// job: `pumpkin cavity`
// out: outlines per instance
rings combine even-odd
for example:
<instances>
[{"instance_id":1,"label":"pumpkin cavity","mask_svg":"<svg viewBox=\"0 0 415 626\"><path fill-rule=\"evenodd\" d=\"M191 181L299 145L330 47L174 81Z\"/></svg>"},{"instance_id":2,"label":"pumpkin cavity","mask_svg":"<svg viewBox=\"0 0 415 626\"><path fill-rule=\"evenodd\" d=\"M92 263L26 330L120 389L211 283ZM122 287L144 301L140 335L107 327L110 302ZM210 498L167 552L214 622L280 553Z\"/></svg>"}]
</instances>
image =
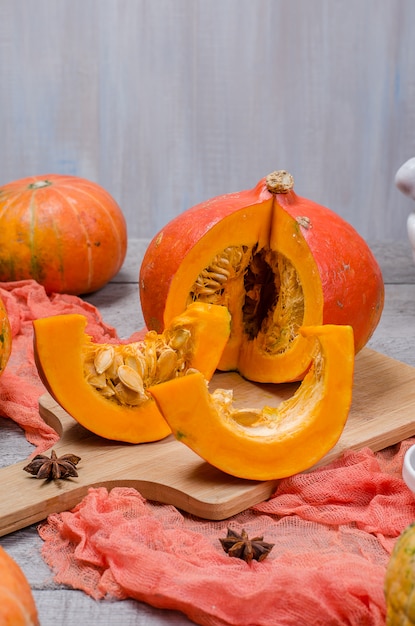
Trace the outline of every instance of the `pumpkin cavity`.
<instances>
[{"instance_id":1,"label":"pumpkin cavity","mask_svg":"<svg viewBox=\"0 0 415 626\"><path fill-rule=\"evenodd\" d=\"M213 391L211 398L215 410L222 418L229 423L230 427L238 430L251 437L269 437L273 435L280 437L287 436L287 434L301 428L301 424L305 422L310 411L310 407L315 406L324 396L324 358L320 351L316 351L313 358L313 363L302 384L298 385L292 396L283 401L276 407L264 406L260 408L236 408L232 390L218 388Z\"/></svg>"},{"instance_id":2,"label":"pumpkin cavity","mask_svg":"<svg viewBox=\"0 0 415 626\"><path fill-rule=\"evenodd\" d=\"M141 341L119 344L115 343L95 343L86 332L88 318L79 314L62 314L39 319L33 321L35 362L41 379L51 396L77 422L95 434L112 440L139 443L159 440L169 435L171 431L147 389L158 387L160 383L191 378L187 374L198 372L206 382L211 379L229 338L230 328L230 315L226 307L198 303L194 303L172 321L162 334L149 330Z\"/></svg>"},{"instance_id":3,"label":"pumpkin cavity","mask_svg":"<svg viewBox=\"0 0 415 626\"><path fill-rule=\"evenodd\" d=\"M298 331L304 320L304 293L298 273L291 261L284 255L269 248L256 249L245 246L232 246L224 249L221 253L216 255L197 277L190 291L188 302L207 302L227 306L233 315L233 319L237 319L235 303L241 303L242 317L242 333L248 341L257 340L259 349L270 356L286 352L298 335Z\"/></svg>"},{"instance_id":4,"label":"pumpkin cavity","mask_svg":"<svg viewBox=\"0 0 415 626\"><path fill-rule=\"evenodd\" d=\"M154 331L149 331L143 340L127 344L105 344L85 343L83 349L83 371L85 379L94 390L103 397L121 405L138 406L145 404L152 397L146 392L147 387L196 371L191 365L195 347L190 330L184 327L177 326L165 330L162 334L158 334Z\"/></svg>"},{"instance_id":5,"label":"pumpkin cavity","mask_svg":"<svg viewBox=\"0 0 415 626\"><path fill-rule=\"evenodd\" d=\"M244 274L249 263L251 252L247 246L229 246L220 253L214 256L211 262L202 271L196 279L190 291L188 303L197 301L212 304L226 304L227 299L226 295L231 291L235 284L238 285Z\"/></svg>"}]
</instances>

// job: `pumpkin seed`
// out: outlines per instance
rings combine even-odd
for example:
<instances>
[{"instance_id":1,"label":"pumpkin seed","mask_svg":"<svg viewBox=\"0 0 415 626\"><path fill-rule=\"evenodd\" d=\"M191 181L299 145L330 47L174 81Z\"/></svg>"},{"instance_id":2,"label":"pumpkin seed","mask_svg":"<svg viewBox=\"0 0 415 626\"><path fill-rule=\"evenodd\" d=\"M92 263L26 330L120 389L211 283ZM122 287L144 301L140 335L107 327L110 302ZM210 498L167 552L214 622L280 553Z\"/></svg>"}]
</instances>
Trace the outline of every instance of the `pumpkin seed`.
<instances>
[{"instance_id":1,"label":"pumpkin seed","mask_svg":"<svg viewBox=\"0 0 415 626\"><path fill-rule=\"evenodd\" d=\"M141 377L136 370L128 365L124 364L119 366L117 371L117 375L121 383L130 390L131 390L141 395L144 394L144 388L143 381Z\"/></svg>"},{"instance_id":2,"label":"pumpkin seed","mask_svg":"<svg viewBox=\"0 0 415 626\"><path fill-rule=\"evenodd\" d=\"M86 360L84 363L84 374L86 378L97 375L97 372L93 362L93 360Z\"/></svg>"},{"instance_id":3,"label":"pumpkin seed","mask_svg":"<svg viewBox=\"0 0 415 626\"><path fill-rule=\"evenodd\" d=\"M101 395L105 398L111 398L115 396L115 390L113 386L113 385L106 384L103 388L99 389Z\"/></svg>"},{"instance_id":4,"label":"pumpkin seed","mask_svg":"<svg viewBox=\"0 0 415 626\"><path fill-rule=\"evenodd\" d=\"M183 351L188 342L191 336L191 331L185 328L177 329L174 334L169 340L168 344L172 349L176 351L180 350Z\"/></svg>"},{"instance_id":5,"label":"pumpkin seed","mask_svg":"<svg viewBox=\"0 0 415 626\"><path fill-rule=\"evenodd\" d=\"M158 382L165 381L171 378L176 369L178 365L178 360L177 353L171 348L167 348L162 351L157 361L156 378Z\"/></svg>"},{"instance_id":6,"label":"pumpkin seed","mask_svg":"<svg viewBox=\"0 0 415 626\"><path fill-rule=\"evenodd\" d=\"M99 375L91 376L87 378L88 383L97 389L101 390L105 388L107 384L107 380L104 372L103 374Z\"/></svg>"},{"instance_id":7,"label":"pumpkin seed","mask_svg":"<svg viewBox=\"0 0 415 626\"><path fill-rule=\"evenodd\" d=\"M195 301L199 300L208 303L221 303L225 287L228 280L237 278L244 272L248 264L250 254L249 249L245 246L230 246L225 249L214 257L208 266L204 268L198 276L190 292L189 301Z\"/></svg>"},{"instance_id":8,"label":"pumpkin seed","mask_svg":"<svg viewBox=\"0 0 415 626\"><path fill-rule=\"evenodd\" d=\"M146 367L146 381L149 385L154 378L156 372L157 364L157 352L155 343L153 341L145 345L145 353L144 355Z\"/></svg>"},{"instance_id":9,"label":"pumpkin seed","mask_svg":"<svg viewBox=\"0 0 415 626\"><path fill-rule=\"evenodd\" d=\"M122 404L133 406L137 406L143 403L147 398L132 390L128 388L121 382L114 386L115 395L116 399Z\"/></svg>"},{"instance_id":10,"label":"pumpkin seed","mask_svg":"<svg viewBox=\"0 0 415 626\"><path fill-rule=\"evenodd\" d=\"M147 367L146 361L144 355L137 349L134 356L136 363L136 368L142 379L144 379L146 373Z\"/></svg>"},{"instance_id":11,"label":"pumpkin seed","mask_svg":"<svg viewBox=\"0 0 415 626\"><path fill-rule=\"evenodd\" d=\"M105 370L105 373L107 377L107 379L113 379L117 378L118 374L118 368L122 365L124 364L124 359L122 354L117 350L114 355L112 362L109 367Z\"/></svg>"},{"instance_id":12,"label":"pumpkin seed","mask_svg":"<svg viewBox=\"0 0 415 626\"><path fill-rule=\"evenodd\" d=\"M94 365L97 373L101 374L107 370L113 362L114 358L114 354L115 352L113 346L107 346L99 350L96 354L94 360Z\"/></svg>"}]
</instances>

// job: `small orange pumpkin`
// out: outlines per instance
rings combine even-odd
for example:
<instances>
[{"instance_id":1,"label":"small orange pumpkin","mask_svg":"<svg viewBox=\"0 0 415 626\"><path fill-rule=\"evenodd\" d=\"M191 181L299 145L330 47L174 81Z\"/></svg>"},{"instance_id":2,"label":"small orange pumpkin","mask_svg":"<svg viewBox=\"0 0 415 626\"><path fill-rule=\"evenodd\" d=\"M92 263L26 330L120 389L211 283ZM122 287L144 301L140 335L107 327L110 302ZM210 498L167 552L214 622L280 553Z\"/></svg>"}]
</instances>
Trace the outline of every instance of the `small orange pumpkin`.
<instances>
[{"instance_id":1,"label":"small orange pumpkin","mask_svg":"<svg viewBox=\"0 0 415 626\"><path fill-rule=\"evenodd\" d=\"M47 292L66 293L78 295L93 292L104 286L120 269L124 261L127 248L127 231L125 219L119 206L106 190L97 184L82 178L66 175L49 174L45 176L34 176L12 182L0 188L0 281L6 282L27 279L33 279L44 286Z\"/></svg>"},{"instance_id":2,"label":"small orange pumpkin","mask_svg":"<svg viewBox=\"0 0 415 626\"><path fill-rule=\"evenodd\" d=\"M244 377L257 382L284 382L301 379L310 365L307 343L298 331L299 327L327 324L352 325L356 353L365 345L377 326L383 309L384 289L381 271L368 245L352 226L333 211L295 193L291 175L284 171L277 171L261 180L254 189L218 196L187 210L168 223L152 240L142 261L139 279L140 296L143 314L147 327L160 330L193 300L225 305L232 315L231 337L219 363L219 370L239 370Z\"/></svg>"},{"instance_id":3,"label":"small orange pumpkin","mask_svg":"<svg viewBox=\"0 0 415 626\"><path fill-rule=\"evenodd\" d=\"M1 546L0 548L0 622L1 626L39 626L39 622L37 610L30 586L23 572L17 563Z\"/></svg>"},{"instance_id":4,"label":"small orange pumpkin","mask_svg":"<svg viewBox=\"0 0 415 626\"><path fill-rule=\"evenodd\" d=\"M10 324L8 316L6 309L2 300L0 298L0 375L2 374L8 362L11 353L12 341L12 337Z\"/></svg>"}]
</instances>

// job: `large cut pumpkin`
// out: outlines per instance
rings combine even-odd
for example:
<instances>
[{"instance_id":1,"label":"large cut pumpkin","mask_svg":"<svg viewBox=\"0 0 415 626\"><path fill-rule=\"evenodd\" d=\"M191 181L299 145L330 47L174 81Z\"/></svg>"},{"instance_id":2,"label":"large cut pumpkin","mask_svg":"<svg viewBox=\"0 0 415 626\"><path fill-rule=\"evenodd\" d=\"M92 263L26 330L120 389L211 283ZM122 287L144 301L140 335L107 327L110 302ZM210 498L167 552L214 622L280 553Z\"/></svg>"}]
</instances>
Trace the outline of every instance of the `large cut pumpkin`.
<instances>
[{"instance_id":1,"label":"large cut pumpkin","mask_svg":"<svg viewBox=\"0 0 415 626\"><path fill-rule=\"evenodd\" d=\"M120 269L124 261L127 248L127 231L124 216L119 206L106 190L97 184L75 176L51 174L44 176L34 176L12 182L0 188L0 282L33 279L44 286L47 292L69 293L78 295L96 291L106 284Z\"/></svg>"},{"instance_id":2,"label":"large cut pumpkin","mask_svg":"<svg viewBox=\"0 0 415 626\"><path fill-rule=\"evenodd\" d=\"M37 610L30 586L22 570L13 558L0 546L0 626L39 626Z\"/></svg>"},{"instance_id":3,"label":"large cut pumpkin","mask_svg":"<svg viewBox=\"0 0 415 626\"><path fill-rule=\"evenodd\" d=\"M85 334L86 319L83 315L73 314L53 316L33 321L35 358L39 373L46 387L57 402L77 421L92 432L105 438L134 443L142 443L162 439L171 433L170 428L162 416L147 388L169 379L188 375L196 369L207 381L211 378L228 339L230 330L230 315L225 307L200 303L194 303L172 321L162 334L150 330L142 341L128 344L96 344Z\"/></svg>"},{"instance_id":4,"label":"large cut pumpkin","mask_svg":"<svg viewBox=\"0 0 415 626\"><path fill-rule=\"evenodd\" d=\"M212 465L225 472L241 478L256 480L278 479L295 474L313 466L335 445L341 435L349 413L352 397L354 358L353 332L350 326L323 325L316 327L300 328L299 332L309 346L309 352L312 356L312 365L294 394L277 407L249 408L234 408L232 391L217 389L210 394L206 383L198 373L184 378L169 381L149 389L176 438L185 444Z\"/></svg>"},{"instance_id":5,"label":"large cut pumpkin","mask_svg":"<svg viewBox=\"0 0 415 626\"><path fill-rule=\"evenodd\" d=\"M0 375L2 374L8 362L11 353L12 341L12 336L10 324L8 316L7 311L2 300L0 298Z\"/></svg>"},{"instance_id":6,"label":"large cut pumpkin","mask_svg":"<svg viewBox=\"0 0 415 626\"><path fill-rule=\"evenodd\" d=\"M395 544L386 569L384 586L386 605L386 626L411 626L415 625L415 523L406 527L397 540Z\"/></svg>"},{"instance_id":7,"label":"large cut pumpkin","mask_svg":"<svg viewBox=\"0 0 415 626\"><path fill-rule=\"evenodd\" d=\"M159 332L191 302L199 301L225 305L232 315L231 336L218 367L223 370L237 370L248 379L260 382L282 382L301 378L310 364L305 338L298 331L299 327L326 324L351 325L353 329L356 353L367 343L379 321L384 304L384 288L380 268L367 244L351 225L333 211L295 193L291 175L284 171L277 171L261 180L254 189L219 196L185 211L170 222L154 237L145 254L140 270L139 282L142 310L147 326Z\"/></svg>"}]
</instances>

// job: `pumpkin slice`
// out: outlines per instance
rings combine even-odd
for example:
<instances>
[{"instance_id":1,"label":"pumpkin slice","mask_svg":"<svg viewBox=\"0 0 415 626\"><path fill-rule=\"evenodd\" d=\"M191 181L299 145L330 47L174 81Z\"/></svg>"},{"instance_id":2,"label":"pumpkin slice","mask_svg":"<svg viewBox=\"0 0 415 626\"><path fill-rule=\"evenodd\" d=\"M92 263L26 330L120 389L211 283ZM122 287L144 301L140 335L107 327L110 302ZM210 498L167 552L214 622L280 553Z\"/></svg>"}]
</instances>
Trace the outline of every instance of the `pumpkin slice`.
<instances>
[{"instance_id":1,"label":"pumpkin slice","mask_svg":"<svg viewBox=\"0 0 415 626\"><path fill-rule=\"evenodd\" d=\"M284 382L302 379L310 364L306 339L298 332L301 326L332 324L353 326L356 353L366 344L379 322L384 302L384 286L380 268L367 244L352 226L333 211L294 193L292 176L284 171L277 171L261 180L254 189L217 197L184 211L169 223L156 235L146 251L140 270L139 284L142 309L147 326L159 332L191 302L195 301L226 305L232 316L231 335L218 367L223 371L236 370L250 380L261 382ZM160 285L155 294L153 284Z\"/></svg>"},{"instance_id":2,"label":"pumpkin slice","mask_svg":"<svg viewBox=\"0 0 415 626\"><path fill-rule=\"evenodd\" d=\"M338 441L347 419L351 403L354 365L353 329L349 326L324 325L298 329L313 354L311 367L294 394L278 406L259 409L235 409L230 391L218 390L210 394L206 383L200 373L163 383L148 390L155 399L161 412L170 426L175 437L189 447L210 464L227 473L237 477L254 480L266 480L283 478L310 468L322 458Z\"/></svg>"},{"instance_id":3,"label":"pumpkin slice","mask_svg":"<svg viewBox=\"0 0 415 626\"><path fill-rule=\"evenodd\" d=\"M95 344L85 332L87 321L84 316L78 314L58 315L33 321L35 358L40 376L51 395L73 418L93 433L109 439L135 443L140 443L159 440L170 434L170 428L159 411L152 397L147 391L147 387L172 378L184 376L193 371L198 371L205 380L211 379L230 333L230 315L225 307L195 302L185 312L173 320L167 329L161 334L149 330L143 341L130 344Z\"/></svg>"}]
</instances>

